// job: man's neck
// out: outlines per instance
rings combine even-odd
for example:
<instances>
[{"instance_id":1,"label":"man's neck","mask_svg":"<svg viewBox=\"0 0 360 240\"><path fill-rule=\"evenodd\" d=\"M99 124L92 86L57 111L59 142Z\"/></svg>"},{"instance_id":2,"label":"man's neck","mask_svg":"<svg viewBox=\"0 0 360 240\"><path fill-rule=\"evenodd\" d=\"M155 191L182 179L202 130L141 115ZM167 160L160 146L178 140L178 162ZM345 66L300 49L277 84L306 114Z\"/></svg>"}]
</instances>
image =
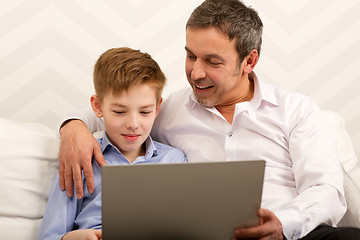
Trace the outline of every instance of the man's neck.
<instances>
[{"instance_id":1,"label":"man's neck","mask_svg":"<svg viewBox=\"0 0 360 240\"><path fill-rule=\"evenodd\" d=\"M253 98L254 92L254 82L253 78L249 76L246 86L242 87L242 92L245 94L239 95L236 99L235 97L234 101L228 104L221 105L215 106L215 107L230 124L232 124L235 110L235 107L237 103L249 101Z\"/></svg>"}]
</instances>

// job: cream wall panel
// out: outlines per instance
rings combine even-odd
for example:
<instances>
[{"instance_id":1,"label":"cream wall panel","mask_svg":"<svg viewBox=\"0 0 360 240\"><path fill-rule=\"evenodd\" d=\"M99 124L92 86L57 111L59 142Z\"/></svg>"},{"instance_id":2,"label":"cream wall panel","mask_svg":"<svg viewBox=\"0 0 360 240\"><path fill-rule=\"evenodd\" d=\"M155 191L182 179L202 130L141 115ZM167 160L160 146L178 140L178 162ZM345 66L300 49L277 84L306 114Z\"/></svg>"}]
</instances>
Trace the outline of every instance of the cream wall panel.
<instances>
[{"instance_id":1,"label":"cream wall panel","mask_svg":"<svg viewBox=\"0 0 360 240\"><path fill-rule=\"evenodd\" d=\"M0 117L23 121L33 121L42 122L53 127L60 121L63 112L89 107L89 97L93 94L92 79L93 65L100 54L108 48L123 46L137 48L150 53L161 65L168 78L168 82L164 93L165 97L173 91L187 86L184 70L185 23L192 10L203 1L199 0L86 0L0 0ZM287 89L310 95L324 109L339 112L344 118L358 156L360 152L360 21L360 0L341 0L265 0L245 0L257 10L264 22L264 32L263 47L260 59L255 71L261 79L281 86Z\"/></svg>"}]
</instances>

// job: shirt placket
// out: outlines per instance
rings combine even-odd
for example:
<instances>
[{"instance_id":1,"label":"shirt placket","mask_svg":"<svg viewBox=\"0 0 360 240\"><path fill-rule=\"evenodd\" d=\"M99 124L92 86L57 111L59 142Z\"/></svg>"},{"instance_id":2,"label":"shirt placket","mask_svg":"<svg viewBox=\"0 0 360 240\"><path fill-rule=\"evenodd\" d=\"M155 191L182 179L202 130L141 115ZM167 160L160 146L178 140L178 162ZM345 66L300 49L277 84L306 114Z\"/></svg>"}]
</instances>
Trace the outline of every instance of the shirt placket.
<instances>
[{"instance_id":1,"label":"shirt placket","mask_svg":"<svg viewBox=\"0 0 360 240\"><path fill-rule=\"evenodd\" d=\"M226 161L237 160L236 141L236 133L232 127L230 126L229 126L226 131L225 134L225 149Z\"/></svg>"}]
</instances>

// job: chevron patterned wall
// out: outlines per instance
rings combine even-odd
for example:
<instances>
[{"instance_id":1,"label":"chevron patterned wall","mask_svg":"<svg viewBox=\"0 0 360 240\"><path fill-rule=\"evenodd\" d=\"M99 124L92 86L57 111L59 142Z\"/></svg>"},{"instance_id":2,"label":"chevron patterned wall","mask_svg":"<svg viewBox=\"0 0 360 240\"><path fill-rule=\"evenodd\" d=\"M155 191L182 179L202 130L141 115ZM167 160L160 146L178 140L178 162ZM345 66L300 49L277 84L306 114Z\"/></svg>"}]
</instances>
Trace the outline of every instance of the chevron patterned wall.
<instances>
[{"instance_id":1,"label":"chevron patterned wall","mask_svg":"<svg viewBox=\"0 0 360 240\"><path fill-rule=\"evenodd\" d=\"M184 73L184 43L185 23L191 12L203 0L61 0L0 0L0 117L22 121L33 121L45 123L52 127L56 126L64 112L82 109L89 106L89 96L93 94L92 77L93 65L100 54L109 48L123 46L137 48L150 53L161 65L169 80L164 93L165 97L174 90L187 86ZM259 12L264 24L263 51L255 71L263 80L277 84L287 89L310 95L323 109L336 111L342 115L358 156L360 156L360 49L360 0L341 0L246 0L245 3L254 7Z\"/></svg>"}]
</instances>

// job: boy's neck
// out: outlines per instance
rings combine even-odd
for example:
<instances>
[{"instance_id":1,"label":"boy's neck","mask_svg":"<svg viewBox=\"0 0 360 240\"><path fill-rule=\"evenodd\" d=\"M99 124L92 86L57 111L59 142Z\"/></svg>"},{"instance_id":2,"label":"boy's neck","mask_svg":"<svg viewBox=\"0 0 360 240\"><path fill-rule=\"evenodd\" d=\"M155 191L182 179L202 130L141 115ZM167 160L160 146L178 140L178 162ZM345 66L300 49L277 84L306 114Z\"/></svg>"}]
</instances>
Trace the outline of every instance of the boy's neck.
<instances>
[{"instance_id":1,"label":"boy's neck","mask_svg":"<svg viewBox=\"0 0 360 240\"><path fill-rule=\"evenodd\" d=\"M126 159L131 163L133 163L137 157L141 156L145 156L146 150L146 146L145 141L137 151L125 152L121 150L120 150Z\"/></svg>"}]
</instances>

